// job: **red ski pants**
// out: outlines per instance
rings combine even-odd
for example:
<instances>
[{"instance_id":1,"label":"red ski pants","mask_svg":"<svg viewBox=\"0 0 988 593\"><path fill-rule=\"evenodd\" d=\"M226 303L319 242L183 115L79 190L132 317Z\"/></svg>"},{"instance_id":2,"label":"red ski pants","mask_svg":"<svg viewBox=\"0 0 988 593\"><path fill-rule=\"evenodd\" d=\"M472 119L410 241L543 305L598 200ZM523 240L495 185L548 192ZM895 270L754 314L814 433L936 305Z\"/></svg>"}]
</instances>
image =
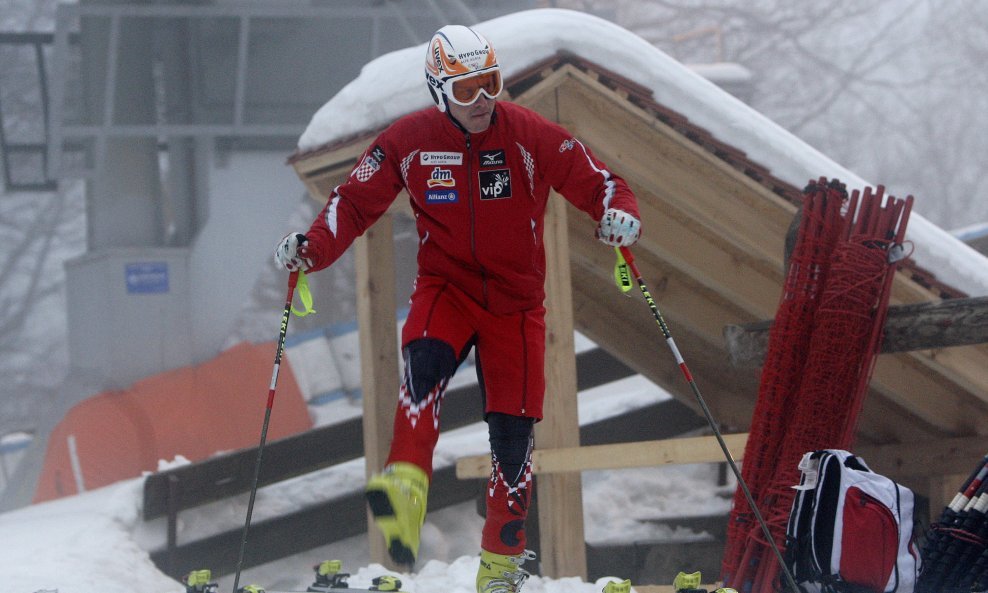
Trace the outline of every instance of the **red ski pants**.
<instances>
[{"instance_id":1,"label":"red ski pants","mask_svg":"<svg viewBox=\"0 0 988 593\"><path fill-rule=\"evenodd\" d=\"M394 432L388 462L409 462L421 467L432 480L433 453L438 440L441 403L449 379L472 345L476 350L478 376L484 398L484 415L489 424L493 469L487 493L487 510L482 543L483 549L500 554L518 554L525 549L524 521L527 516L532 486L531 465L532 425L541 418L545 386L544 371L545 329L543 308L495 316L440 277L419 276L411 300L411 308L402 332L402 344L405 367L394 424Z\"/></svg>"}]
</instances>

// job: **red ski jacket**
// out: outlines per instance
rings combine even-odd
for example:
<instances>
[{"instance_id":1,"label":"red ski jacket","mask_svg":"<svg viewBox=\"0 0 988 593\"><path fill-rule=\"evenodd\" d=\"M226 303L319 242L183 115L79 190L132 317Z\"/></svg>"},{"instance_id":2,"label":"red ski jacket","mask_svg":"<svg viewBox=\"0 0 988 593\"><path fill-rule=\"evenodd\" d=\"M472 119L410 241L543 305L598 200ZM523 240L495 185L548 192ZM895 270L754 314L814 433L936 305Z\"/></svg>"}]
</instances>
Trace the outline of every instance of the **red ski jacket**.
<instances>
[{"instance_id":1,"label":"red ski jacket","mask_svg":"<svg viewBox=\"0 0 988 593\"><path fill-rule=\"evenodd\" d=\"M544 298L545 256L543 241L543 218L551 187L597 222L609 206L639 216L636 201L625 181L611 172L584 145L563 128L525 107L498 101L491 127L481 133L467 134L436 108L428 108L402 117L381 133L363 154L345 183L335 188L323 210L306 233L313 271L328 267L361 234L383 214L403 188L408 191L419 237L418 274L444 277L492 313L501 314L530 309L542 305Z\"/></svg>"}]
</instances>

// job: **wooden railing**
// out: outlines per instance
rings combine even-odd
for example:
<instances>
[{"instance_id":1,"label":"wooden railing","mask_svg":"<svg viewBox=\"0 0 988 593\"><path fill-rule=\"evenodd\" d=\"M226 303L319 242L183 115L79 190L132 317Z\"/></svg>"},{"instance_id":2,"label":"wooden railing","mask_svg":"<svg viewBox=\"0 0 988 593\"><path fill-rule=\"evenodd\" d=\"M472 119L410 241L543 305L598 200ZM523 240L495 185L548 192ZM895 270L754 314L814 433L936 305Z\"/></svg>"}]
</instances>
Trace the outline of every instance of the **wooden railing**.
<instances>
[{"instance_id":1,"label":"wooden railing","mask_svg":"<svg viewBox=\"0 0 988 593\"><path fill-rule=\"evenodd\" d=\"M532 468L534 475L597 470L649 467L673 464L710 463L725 462L724 454L714 436L693 437L597 445L533 451ZM471 456L458 459L456 468L459 479L479 478L490 475L490 456ZM740 460L748 437L747 433L724 435L724 439L735 460Z\"/></svg>"}]
</instances>

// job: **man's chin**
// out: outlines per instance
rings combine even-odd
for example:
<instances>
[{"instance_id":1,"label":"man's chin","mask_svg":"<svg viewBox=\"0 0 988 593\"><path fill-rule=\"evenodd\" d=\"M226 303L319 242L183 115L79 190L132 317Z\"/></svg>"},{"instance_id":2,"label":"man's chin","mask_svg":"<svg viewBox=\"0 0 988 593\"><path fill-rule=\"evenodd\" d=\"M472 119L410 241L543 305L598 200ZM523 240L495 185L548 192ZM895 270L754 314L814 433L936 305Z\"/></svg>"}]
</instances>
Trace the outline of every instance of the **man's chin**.
<instances>
[{"instance_id":1,"label":"man's chin","mask_svg":"<svg viewBox=\"0 0 988 593\"><path fill-rule=\"evenodd\" d=\"M491 113L483 112L478 114L469 116L470 127L473 131L478 132L485 130L490 125L491 117Z\"/></svg>"}]
</instances>

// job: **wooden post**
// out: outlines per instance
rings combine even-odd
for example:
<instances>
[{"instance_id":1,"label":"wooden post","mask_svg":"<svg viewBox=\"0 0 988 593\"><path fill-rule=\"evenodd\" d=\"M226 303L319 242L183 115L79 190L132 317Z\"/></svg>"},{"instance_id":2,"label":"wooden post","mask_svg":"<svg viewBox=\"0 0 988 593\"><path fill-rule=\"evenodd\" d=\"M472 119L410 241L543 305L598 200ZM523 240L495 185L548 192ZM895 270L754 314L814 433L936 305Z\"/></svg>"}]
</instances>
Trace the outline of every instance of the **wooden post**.
<instances>
[{"instance_id":1,"label":"wooden post","mask_svg":"<svg viewBox=\"0 0 988 593\"><path fill-rule=\"evenodd\" d=\"M554 448L579 446L579 422L577 412L577 397L572 296L568 241L566 204L560 196L552 194L546 214L544 236L547 259L546 304L546 389L543 421L536 425L536 448ZM586 579L587 571L583 518L581 474L573 473L540 476L537 481L542 574L554 578L576 576ZM592 232L588 222L588 232Z\"/></svg>"},{"instance_id":2,"label":"wooden post","mask_svg":"<svg viewBox=\"0 0 988 593\"><path fill-rule=\"evenodd\" d=\"M386 213L355 243L357 285L356 289L363 400L363 431L366 471L367 477L383 468L389 451L399 384L393 230L392 214ZM373 523L372 516L368 510L368 536L371 560L380 563L392 571L398 569L388 556L383 538Z\"/></svg>"}]
</instances>

